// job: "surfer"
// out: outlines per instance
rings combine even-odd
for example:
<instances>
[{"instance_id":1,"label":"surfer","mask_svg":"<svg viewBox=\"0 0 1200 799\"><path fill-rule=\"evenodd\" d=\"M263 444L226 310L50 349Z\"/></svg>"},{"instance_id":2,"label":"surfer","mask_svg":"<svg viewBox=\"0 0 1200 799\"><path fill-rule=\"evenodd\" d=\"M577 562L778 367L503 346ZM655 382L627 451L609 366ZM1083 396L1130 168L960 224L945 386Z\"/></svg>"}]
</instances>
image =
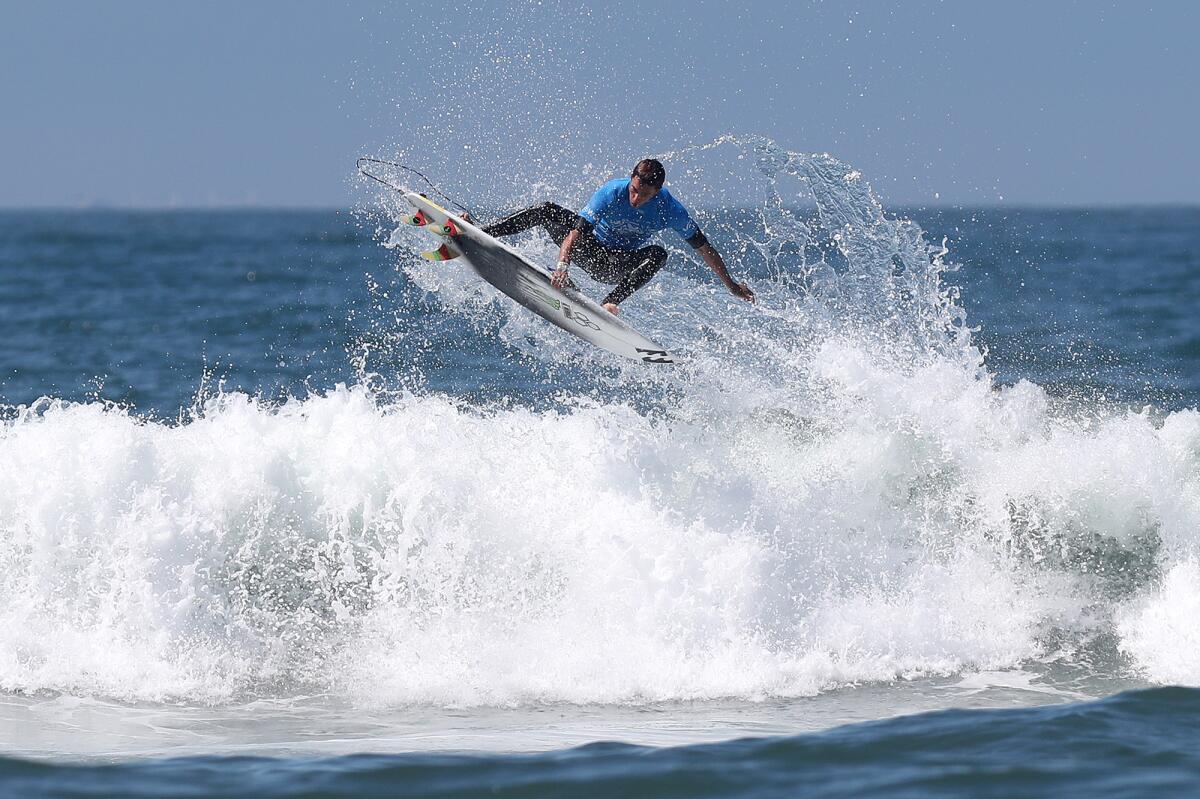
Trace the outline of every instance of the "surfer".
<instances>
[{"instance_id":1,"label":"surfer","mask_svg":"<svg viewBox=\"0 0 1200 799\"><path fill-rule=\"evenodd\" d=\"M569 284L568 271L572 258L595 280L616 286L602 301L603 308L616 315L619 304L648 283L667 261L668 253L662 246L645 244L655 232L670 228L696 250L709 267L735 296L750 302L755 302L755 295L745 282L736 282L730 275L720 254L709 242L683 205L665 187L665 168L657 159L644 159L637 164L629 178L614 179L601 186L578 215L550 201L521 211L483 228L484 232L496 237L513 235L537 227L543 228L560 247L558 262L550 282L559 289Z\"/></svg>"}]
</instances>

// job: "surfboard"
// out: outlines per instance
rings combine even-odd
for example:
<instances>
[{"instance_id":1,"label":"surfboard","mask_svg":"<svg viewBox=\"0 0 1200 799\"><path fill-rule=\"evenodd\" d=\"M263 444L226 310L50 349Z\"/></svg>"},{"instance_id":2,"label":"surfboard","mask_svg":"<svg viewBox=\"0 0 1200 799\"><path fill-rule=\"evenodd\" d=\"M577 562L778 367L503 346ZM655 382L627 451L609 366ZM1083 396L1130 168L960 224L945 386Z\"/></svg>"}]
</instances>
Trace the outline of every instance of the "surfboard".
<instances>
[{"instance_id":1,"label":"surfboard","mask_svg":"<svg viewBox=\"0 0 1200 799\"><path fill-rule=\"evenodd\" d=\"M416 192L404 192L403 197L414 210L414 214L404 220L444 237L443 243L435 249L421 255L431 260L452 260L460 258L481 278L517 303L560 328L602 349L622 357L654 364L670 364L676 362L666 349L644 336L628 324L573 288L558 289L552 286L548 274L511 247Z\"/></svg>"}]
</instances>

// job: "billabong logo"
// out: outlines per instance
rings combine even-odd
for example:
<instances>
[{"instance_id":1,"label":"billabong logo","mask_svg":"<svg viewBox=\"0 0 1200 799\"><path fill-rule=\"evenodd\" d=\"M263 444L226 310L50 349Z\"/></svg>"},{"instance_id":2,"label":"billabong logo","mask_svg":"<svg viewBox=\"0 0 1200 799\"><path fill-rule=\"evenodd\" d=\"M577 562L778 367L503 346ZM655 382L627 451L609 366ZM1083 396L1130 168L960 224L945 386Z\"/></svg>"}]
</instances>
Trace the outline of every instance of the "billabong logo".
<instances>
[{"instance_id":1,"label":"billabong logo","mask_svg":"<svg viewBox=\"0 0 1200 799\"><path fill-rule=\"evenodd\" d=\"M641 348L636 348L637 353L641 354L643 362L652 363L674 363L667 351Z\"/></svg>"}]
</instances>

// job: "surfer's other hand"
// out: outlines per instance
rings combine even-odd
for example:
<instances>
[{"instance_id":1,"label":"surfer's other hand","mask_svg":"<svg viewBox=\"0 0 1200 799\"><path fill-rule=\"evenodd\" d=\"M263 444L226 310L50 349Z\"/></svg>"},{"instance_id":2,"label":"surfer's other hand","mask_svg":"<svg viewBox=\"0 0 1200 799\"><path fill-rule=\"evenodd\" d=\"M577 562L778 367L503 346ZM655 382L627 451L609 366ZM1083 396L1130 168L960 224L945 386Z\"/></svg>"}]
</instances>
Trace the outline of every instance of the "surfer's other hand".
<instances>
[{"instance_id":1,"label":"surfer's other hand","mask_svg":"<svg viewBox=\"0 0 1200 799\"><path fill-rule=\"evenodd\" d=\"M557 288L561 289L569 284L568 273L567 268L557 268L551 276L551 285Z\"/></svg>"},{"instance_id":2,"label":"surfer's other hand","mask_svg":"<svg viewBox=\"0 0 1200 799\"><path fill-rule=\"evenodd\" d=\"M619 311L618 306L613 303L604 303L602 307L610 313L614 315L618 315Z\"/></svg>"},{"instance_id":3,"label":"surfer's other hand","mask_svg":"<svg viewBox=\"0 0 1200 799\"><path fill-rule=\"evenodd\" d=\"M736 296L742 299L752 303L756 302L756 297L754 293L749 287L747 283L736 283L730 287L730 291Z\"/></svg>"}]
</instances>

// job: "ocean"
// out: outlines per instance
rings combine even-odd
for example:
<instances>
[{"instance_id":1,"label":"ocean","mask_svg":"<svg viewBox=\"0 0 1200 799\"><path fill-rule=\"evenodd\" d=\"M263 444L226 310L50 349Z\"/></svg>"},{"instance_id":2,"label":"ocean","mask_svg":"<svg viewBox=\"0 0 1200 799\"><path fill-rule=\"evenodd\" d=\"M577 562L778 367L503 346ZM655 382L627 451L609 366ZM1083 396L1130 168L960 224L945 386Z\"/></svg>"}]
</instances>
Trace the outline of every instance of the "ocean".
<instances>
[{"instance_id":1,"label":"ocean","mask_svg":"<svg viewBox=\"0 0 1200 799\"><path fill-rule=\"evenodd\" d=\"M621 306L624 318L681 357L674 367L625 362L569 337L501 297L460 265L417 259L429 237L399 223L398 199L379 186L348 210L0 211L0 794L8 796L823 796L1194 796L1200 787L1200 299L1200 208L889 208L855 169L830 156L786 152L762 140L727 139L665 157L675 193L688 202L719 182L718 203L689 202L709 237L759 296L755 307L735 299L668 233L672 257L656 280ZM578 206L604 169L480 203L482 217L540 198ZM511 241L532 258L552 264L554 246L536 231Z\"/></svg>"}]
</instances>

